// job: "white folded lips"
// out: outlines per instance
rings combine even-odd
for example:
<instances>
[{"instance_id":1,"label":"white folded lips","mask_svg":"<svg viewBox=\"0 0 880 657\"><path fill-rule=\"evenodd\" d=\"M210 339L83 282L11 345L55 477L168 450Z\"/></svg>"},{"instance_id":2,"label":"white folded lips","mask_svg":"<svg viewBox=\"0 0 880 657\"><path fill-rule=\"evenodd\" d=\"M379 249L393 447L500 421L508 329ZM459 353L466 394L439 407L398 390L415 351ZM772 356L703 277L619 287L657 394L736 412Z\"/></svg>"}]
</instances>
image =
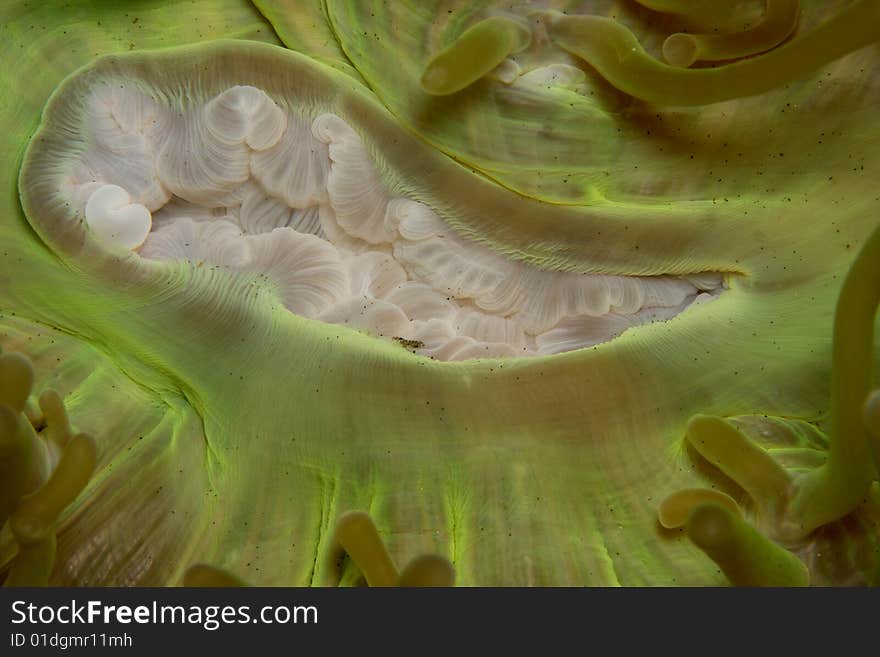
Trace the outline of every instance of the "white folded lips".
<instances>
[{"instance_id":1,"label":"white folded lips","mask_svg":"<svg viewBox=\"0 0 880 657\"><path fill-rule=\"evenodd\" d=\"M86 223L99 240L108 247L115 250L135 250L143 244L150 232L152 225L151 213L143 204L131 203L130 194L124 189L114 184L105 184L96 189L89 197L85 207Z\"/></svg>"},{"instance_id":2,"label":"white folded lips","mask_svg":"<svg viewBox=\"0 0 880 657\"><path fill-rule=\"evenodd\" d=\"M74 205L85 200L84 214L91 233L112 249L138 250L143 258L212 263L238 272L263 274L277 286L280 300L292 313L352 327L396 341L422 354L444 360L553 354L608 341L633 325L671 318L693 302L713 299L724 287L720 274L643 277L588 275L541 270L506 258L460 236L426 204L391 195L359 135L339 117L325 114L311 121L281 107L254 87L234 87L183 114L175 114L146 96L110 84L91 93L93 142L73 167L66 191Z\"/></svg>"}]
</instances>

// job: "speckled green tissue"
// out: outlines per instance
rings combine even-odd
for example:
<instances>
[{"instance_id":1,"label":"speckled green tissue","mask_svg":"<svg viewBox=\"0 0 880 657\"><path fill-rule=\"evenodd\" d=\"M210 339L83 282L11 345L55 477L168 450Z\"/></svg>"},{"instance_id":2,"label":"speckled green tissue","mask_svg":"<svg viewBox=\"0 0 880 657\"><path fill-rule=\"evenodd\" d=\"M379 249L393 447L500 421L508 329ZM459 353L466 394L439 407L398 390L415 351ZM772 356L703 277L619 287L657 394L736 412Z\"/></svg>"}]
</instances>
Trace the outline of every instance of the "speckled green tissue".
<instances>
[{"instance_id":1,"label":"speckled green tissue","mask_svg":"<svg viewBox=\"0 0 880 657\"><path fill-rule=\"evenodd\" d=\"M0 381L0 509L13 519L0 532L0 579L56 585L166 586L198 582L333 586L369 583L450 582L465 586L858 585L876 583L880 569L880 495L875 414L861 409L875 383L874 313L880 290L876 261L880 212L880 49L857 22L838 19L849 10L876 17L880 1L803 0L794 34L738 62L672 67L662 59L665 38L727 25L731 31L760 16L762 3L718 3L717 15L662 11L625 0L555 0L537 12L526 2L283 0L147 0L127 2L2 2L0 24L0 346L33 364L33 384ZM570 348L543 347L567 330L595 321L560 286L584 280L637 285L642 312L653 309L652 285L698 286L666 313ZM407 289L435 289L434 309L455 304L455 321L431 324L373 281L358 288L352 264L368 260ZM498 349L484 357L443 360L429 330L467 332L462 317L472 311L507 339L443 337ZM625 80L642 64L682 80L696 98L627 87ZM308 191L263 233L270 206L248 205L251 191L276 200L294 179ZM773 84L714 96L704 85L726 84L760 60ZM786 63L815 29L835 39L810 66ZM331 292L371 310L371 329L320 305ZM73 468L60 455L85 433L95 442L96 462ZM556 297L564 308L533 331L522 309ZM674 498L681 527L665 528L657 520L661 502L683 489L715 489ZM4 473L21 472L23 435L39 446L30 485ZM600 58L635 39L640 52L605 69ZM294 130L301 160L272 155ZM518 286L510 309L468 289L500 297L505 284ZM132 199L99 205L111 185L121 185ZM145 232L123 248L114 224ZM12 521L42 518L33 538ZM618 35L598 45L586 38L594 28ZM468 30L495 41L468 42Z\"/></svg>"}]
</instances>

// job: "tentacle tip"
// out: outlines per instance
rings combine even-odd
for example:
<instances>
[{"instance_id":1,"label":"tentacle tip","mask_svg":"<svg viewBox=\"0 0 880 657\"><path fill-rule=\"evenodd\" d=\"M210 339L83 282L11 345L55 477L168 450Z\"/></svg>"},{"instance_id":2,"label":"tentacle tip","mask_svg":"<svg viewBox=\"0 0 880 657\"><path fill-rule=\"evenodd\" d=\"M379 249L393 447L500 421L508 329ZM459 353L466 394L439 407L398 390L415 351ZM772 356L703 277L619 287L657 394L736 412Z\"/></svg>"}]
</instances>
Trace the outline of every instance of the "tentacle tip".
<instances>
[{"instance_id":1,"label":"tentacle tip","mask_svg":"<svg viewBox=\"0 0 880 657\"><path fill-rule=\"evenodd\" d=\"M200 563L192 566L187 570L182 579L182 585L185 587L206 588L227 587L242 587L246 585L238 578L224 570L207 564Z\"/></svg>"},{"instance_id":2,"label":"tentacle tip","mask_svg":"<svg viewBox=\"0 0 880 657\"><path fill-rule=\"evenodd\" d=\"M706 431L710 431L717 428L720 424L724 424L725 420L717 416L702 414L696 414L690 417L686 425L686 436L689 442L693 442L698 436L703 435Z\"/></svg>"},{"instance_id":3,"label":"tentacle tip","mask_svg":"<svg viewBox=\"0 0 880 657\"><path fill-rule=\"evenodd\" d=\"M455 569L449 560L439 555L427 554L413 558L403 570L400 577L399 586L404 587L453 587L455 580Z\"/></svg>"},{"instance_id":4,"label":"tentacle tip","mask_svg":"<svg viewBox=\"0 0 880 657\"><path fill-rule=\"evenodd\" d=\"M52 532L54 525L54 521L48 524L43 518L38 515L23 511L20 506L9 518L9 526L17 542L23 545L30 545L40 542L48 537Z\"/></svg>"},{"instance_id":5,"label":"tentacle tip","mask_svg":"<svg viewBox=\"0 0 880 657\"><path fill-rule=\"evenodd\" d=\"M685 527L691 513L698 505L715 504L730 511L737 517L741 517L741 511L736 501L725 493L711 489L692 488L679 490L669 495L663 500L658 508L658 520L662 527L669 529L676 529Z\"/></svg>"},{"instance_id":6,"label":"tentacle tip","mask_svg":"<svg viewBox=\"0 0 880 657\"><path fill-rule=\"evenodd\" d=\"M684 68L690 67L697 61L698 55L698 47L697 42L692 35L684 33L677 33L669 36L664 42L662 49L663 56L666 62L672 66Z\"/></svg>"},{"instance_id":7,"label":"tentacle tip","mask_svg":"<svg viewBox=\"0 0 880 657\"><path fill-rule=\"evenodd\" d=\"M8 352L0 355L0 403L7 404L17 413L21 413L24 409L26 402L32 391L35 374L33 366L29 358L22 354L15 352Z\"/></svg>"},{"instance_id":8,"label":"tentacle tip","mask_svg":"<svg viewBox=\"0 0 880 657\"><path fill-rule=\"evenodd\" d=\"M335 532L337 539L342 542L354 532L369 530L375 531L375 526L369 514L365 511L353 510L344 513L338 517L336 524Z\"/></svg>"},{"instance_id":9,"label":"tentacle tip","mask_svg":"<svg viewBox=\"0 0 880 657\"><path fill-rule=\"evenodd\" d=\"M53 404L57 404L60 400L60 396L58 392L52 388L48 388L41 393L38 398L41 409Z\"/></svg>"},{"instance_id":10,"label":"tentacle tip","mask_svg":"<svg viewBox=\"0 0 880 657\"><path fill-rule=\"evenodd\" d=\"M449 74L445 67L434 62L430 62L425 68L420 80L421 88L427 93L433 95L447 95L453 92L448 90Z\"/></svg>"}]
</instances>

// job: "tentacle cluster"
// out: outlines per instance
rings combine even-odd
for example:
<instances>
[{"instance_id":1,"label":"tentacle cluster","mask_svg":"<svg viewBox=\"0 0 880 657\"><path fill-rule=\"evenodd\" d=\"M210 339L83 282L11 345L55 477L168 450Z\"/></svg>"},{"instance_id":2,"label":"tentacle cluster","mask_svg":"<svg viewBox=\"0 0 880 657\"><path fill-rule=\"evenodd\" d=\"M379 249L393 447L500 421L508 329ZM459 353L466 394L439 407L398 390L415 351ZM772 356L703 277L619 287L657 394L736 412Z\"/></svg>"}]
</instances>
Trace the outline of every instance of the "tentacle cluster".
<instances>
[{"instance_id":1,"label":"tentacle cluster","mask_svg":"<svg viewBox=\"0 0 880 657\"><path fill-rule=\"evenodd\" d=\"M361 570L368 585L372 587L452 587L455 581L455 569L447 559L439 555L427 554L416 556L400 571L394 563L371 517L363 511L349 511L338 518L335 531L335 542L342 548ZM182 582L185 587L213 587L244 586L243 582L225 570L205 564L195 564L186 571Z\"/></svg>"},{"instance_id":2,"label":"tentacle cluster","mask_svg":"<svg viewBox=\"0 0 880 657\"><path fill-rule=\"evenodd\" d=\"M400 572L394 563L371 518L367 513L360 511L352 511L344 514L338 519L336 527L336 540L361 570L370 586L439 587L449 587L454 584L455 574L454 568L448 560L438 555L421 555L411 560Z\"/></svg>"},{"instance_id":3,"label":"tentacle cluster","mask_svg":"<svg viewBox=\"0 0 880 657\"><path fill-rule=\"evenodd\" d=\"M880 227L866 241L846 276L837 304L834 326L830 407L826 433L809 423L779 418L757 417L724 418L697 414L688 422L686 440L695 451L739 485L747 494L756 509L759 531L742 518L735 500L715 490L681 490L668 497L659 508L660 523L667 527L686 527L689 538L720 566L732 583L747 585L805 585L809 579L805 566L777 542L793 547L819 528L844 518L867 500L880 470L880 390L871 391L874 319L880 298Z\"/></svg>"},{"instance_id":4,"label":"tentacle cluster","mask_svg":"<svg viewBox=\"0 0 880 657\"><path fill-rule=\"evenodd\" d=\"M633 33L619 22L600 16L572 16L553 14L548 17L549 31L554 42L561 48L580 58L594 68L615 87L626 93L656 105L681 106L703 105L762 93L808 75L842 56L875 42L880 38L876 26L880 18L880 3L875 0L858 0L818 27L763 55L714 68L686 70L679 66L700 58L713 59L746 54L755 47L761 49L783 32L790 33L781 19L777 28L774 21L767 29L774 38L757 38L753 48L745 47L749 40L741 35L731 38L732 44L723 48L714 41L690 36L675 37L665 48L678 67L657 61L646 52ZM768 13L768 21L776 14Z\"/></svg>"},{"instance_id":5,"label":"tentacle cluster","mask_svg":"<svg viewBox=\"0 0 880 657\"><path fill-rule=\"evenodd\" d=\"M681 32L670 35L663 44L663 54L666 61L672 66L688 67L698 61L716 61L736 59L765 52L779 45L795 30L800 12L800 0L767 0L764 16L757 24L740 31L722 31L710 33L696 33ZM647 0L640 3L661 10L676 13L695 9L684 6L690 3L653 3Z\"/></svg>"},{"instance_id":6,"label":"tentacle cluster","mask_svg":"<svg viewBox=\"0 0 880 657\"><path fill-rule=\"evenodd\" d=\"M97 448L91 435L72 431L63 401L55 390L48 389L39 396L39 411L30 400L34 379L33 366L27 357L17 353L0 354L0 528L10 531L19 547L5 578L5 586L46 586L54 564L56 545L56 525L61 514L82 492L94 471L97 459Z\"/></svg>"},{"instance_id":7,"label":"tentacle cluster","mask_svg":"<svg viewBox=\"0 0 880 657\"><path fill-rule=\"evenodd\" d=\"M648 54L632 31L615 19L597 15L570 14L549 10L536 13L554 44L597 70L611 85L632 96L660 106L684 106L703 105L763 93L810 74L833 61L879 40L876 26L880 20L880 3L876 0L857 0L821 25L784 43L796 30L800 13L800 0L767 0L764 14L757 23L744 29L719 29L705 33L677 32L666 37L662 50L666 64ZM500 79L515 78L508 55L528 46L532 40L519 22L505 17L491 17L476 23L429 61L421 78L422 88L431 95L455 94L491 72ZM703 21L733 12L739 2L695 3L682 0L638 0L649 9ZM687 70L696 62L716 62L739 60L722 66Z\"/></svg>"}]
</instances>

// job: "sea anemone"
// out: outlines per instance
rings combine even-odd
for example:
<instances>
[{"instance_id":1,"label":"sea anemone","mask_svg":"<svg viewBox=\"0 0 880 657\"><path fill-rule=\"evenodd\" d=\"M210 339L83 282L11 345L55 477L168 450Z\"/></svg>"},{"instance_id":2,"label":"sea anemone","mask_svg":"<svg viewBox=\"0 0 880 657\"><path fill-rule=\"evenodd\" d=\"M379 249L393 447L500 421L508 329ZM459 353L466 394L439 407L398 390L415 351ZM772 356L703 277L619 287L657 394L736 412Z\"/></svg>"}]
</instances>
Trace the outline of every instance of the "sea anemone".
<instances>
[{"instance_id":1,"label":"sea anemone","mask_svg":"<svg viewBox=\"0 0 880 657\"><path fill-rule=\"evenodd\" d=\"M189 4L152 0L121 9L94 2L5 8L3 53L20 66L3 78L4 186L0 258L0 563L9 584L369 585L782 585L875 583L880 571L880 396L872 396L874 315L879 295L876 170L880 162L880 83L876 29L880 0L692 3L684 0L548 2L319 2L206 0Z\"/></svg>"}]
</instances>

